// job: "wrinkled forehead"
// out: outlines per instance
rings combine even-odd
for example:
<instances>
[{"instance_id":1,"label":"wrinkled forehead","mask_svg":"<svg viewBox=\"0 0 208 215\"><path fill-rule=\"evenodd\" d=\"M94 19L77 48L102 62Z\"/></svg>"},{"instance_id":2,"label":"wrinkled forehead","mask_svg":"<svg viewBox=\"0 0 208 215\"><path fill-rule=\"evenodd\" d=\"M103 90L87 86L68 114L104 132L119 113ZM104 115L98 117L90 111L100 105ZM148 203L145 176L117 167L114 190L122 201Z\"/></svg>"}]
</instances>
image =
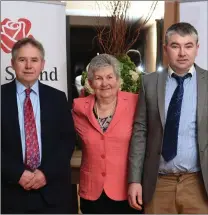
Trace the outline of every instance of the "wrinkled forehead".
<instances>
[{"instance_id":1,"label":"wrinkled forehead","mask_svg":"<svg viewBox=\"0 0 208 215\"><path fill-rule=\"evenodd\" d=\"M97 68L94 72L95 77L96 75L103 76L112 75L110 74L115 75L114 70L112 66L105 66L103 67Z\"/></svg>"}]
</instances>

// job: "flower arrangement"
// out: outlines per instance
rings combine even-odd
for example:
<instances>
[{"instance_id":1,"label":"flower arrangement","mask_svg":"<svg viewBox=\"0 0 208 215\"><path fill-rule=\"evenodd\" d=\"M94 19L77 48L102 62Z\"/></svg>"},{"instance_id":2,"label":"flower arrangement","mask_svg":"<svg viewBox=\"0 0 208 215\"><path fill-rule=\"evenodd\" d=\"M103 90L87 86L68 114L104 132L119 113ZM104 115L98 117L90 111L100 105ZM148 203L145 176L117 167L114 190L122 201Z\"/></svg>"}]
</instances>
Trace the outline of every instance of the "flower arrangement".
<instances>
[{"instance_id":1,"label":"flower arrangement","mask_svg":"<svg viewBox=\"0 0 208 215\"><path fill-rule=\"evenodd\" d=\"M130 59L128 55L123 55L119 57L117 57L121 64L121 91L125 91L134 93L138 93L139 90L141 85L141 75L142 75L141 71L139 71L135 65Z\"/></svg>"},{"instance_id":2,"label":"flower arrangement","mask_svg":"<svg viewBox=\"0 0 208 215\"><path fill-rule=\"evenodd\" d=\"M153 13L157 4L157 1L153 1L150 9L146 16L141 18L138 22L134 28L129 24L130 22L127 12L130 6L130 1L107 1L106 7L109 12L108 20L109 22L107 26L103 26L99 24L100 17L98 16L98 26L96 27L97 33L96 37L99 45L103 53L111 54L117 58L121 64L121 69L120 90L134 93L138 93L141 86L141 71L138 70L135 64L134 64L126 53L133 45L137 40L139 36L140 31L149 20ZM87 77L87 72L83 70L82 76L81 83L84 88L84 96L86 96L93 93L93 90L90 86ZM134 29L131 33L130 29Z\"/></svg>"},{"instance_id":3,"label":"flower arrangement","mask_svg":"<svg viewBox=\"0 0 208 215\"><path fill-rule=\"evenodd\" d=\"M120 90L134 93L138 93L139 90L141 85L141 75L142 73L137 69L135 65L130 59L128 55L124 55L117 57L120 63L121 72L120 83ZM83 71L82 76L81 83L84 88L84 96L86 96L94 93L93 89L90 87L87 76L87 71Z\"/></svg>"}]
</instances>

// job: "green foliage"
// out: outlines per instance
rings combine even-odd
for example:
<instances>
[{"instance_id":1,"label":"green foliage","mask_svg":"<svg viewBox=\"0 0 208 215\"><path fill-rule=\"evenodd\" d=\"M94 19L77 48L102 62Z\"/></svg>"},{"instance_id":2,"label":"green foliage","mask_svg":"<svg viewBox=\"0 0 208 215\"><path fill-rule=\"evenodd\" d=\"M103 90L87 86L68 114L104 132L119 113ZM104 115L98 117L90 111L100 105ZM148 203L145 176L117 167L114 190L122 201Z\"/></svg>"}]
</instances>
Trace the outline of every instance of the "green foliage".
<instances>
[{"instance_id":1,"label":"green foliage","mask_svg":"<svg viewBox=\"0 0 208 215\"><path fill-rule=\"evenodd\" d=\"M125 55L122 55L117 57L120 63L121 75L121 85L120 87L121 91L131 92L134 93L138 93L141 86L141 72L137 70L137 69L134 63L130 60L129 56ZM83 87L84 85L85 91L85 96L90 94L89 87L89 85L86 85L87 76L87 72L83 70L82 74L81 83Z\"/></svg>"},{"instance_id":2,"label":"green foliage","mask_svg":"<svg viewBox=\"0 0 208 215\"><path fill-rule=\"evenodd\" d=\"M118 56L117 58L123 66L123 70L124 68L127 72L127 68L129 70L135 70L136 68L135 64L131 61L128 55L120 55L122 56Z\"/></svg>"},{"instance_id":3,"label":"green foliage","mask_svg":"<svg viewBox=\"0 0 208 215\"><path fill-rule=\"evenodd\" d=\"M84 86L85 85L85 81L87 77L87 73L88 72L84 71L82 73L81 81L81 85Z\"/></svg>"},{"instance_id":4,"label":"green foliage","mask_svg":"<svg viewBox=\"0 0 208 215\"><path fill-rule=\"evenodd\" d=\"M134 93L138 93L139 90L141 86L141 72L137 71L136 68L135 64L130 60L129 56L126 55L122 55L122 56L116 58L120 61L121 65L121 78L122 80L121 91L125 91ZM132 77L132 73L136 73L138 74L138 78L137 79Z\"/></svg>"}]
</instances>

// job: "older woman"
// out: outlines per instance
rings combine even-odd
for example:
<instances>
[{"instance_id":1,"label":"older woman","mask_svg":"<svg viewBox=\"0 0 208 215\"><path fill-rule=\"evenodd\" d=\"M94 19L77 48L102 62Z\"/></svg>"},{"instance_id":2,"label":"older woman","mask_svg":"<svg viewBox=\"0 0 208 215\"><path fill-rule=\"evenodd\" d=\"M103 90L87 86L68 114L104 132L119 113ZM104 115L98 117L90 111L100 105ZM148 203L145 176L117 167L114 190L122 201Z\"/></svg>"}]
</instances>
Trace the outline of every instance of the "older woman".
<instances>
[{"instance_id":1,"label":"older woman","mask_svg":"<svg viewBox=\"0 0 208 215\"><path fill-rule=\"evenodd\" d=\"M140 213L128 206L127 197L127 167L129 143L131 137L133 120L138 96L135 94L119 91L120 75L119 63L115 57L107 54L102 54L93 58L90 63L88 70L88 80L91 87L94 91L94 94L87 97L74 99L73 108L73 116L76 129L83 143L82 148L82 159L80 171L80 182L79 190L81 209L82 213L129 213Z\"/></svg>"}]
</instances>

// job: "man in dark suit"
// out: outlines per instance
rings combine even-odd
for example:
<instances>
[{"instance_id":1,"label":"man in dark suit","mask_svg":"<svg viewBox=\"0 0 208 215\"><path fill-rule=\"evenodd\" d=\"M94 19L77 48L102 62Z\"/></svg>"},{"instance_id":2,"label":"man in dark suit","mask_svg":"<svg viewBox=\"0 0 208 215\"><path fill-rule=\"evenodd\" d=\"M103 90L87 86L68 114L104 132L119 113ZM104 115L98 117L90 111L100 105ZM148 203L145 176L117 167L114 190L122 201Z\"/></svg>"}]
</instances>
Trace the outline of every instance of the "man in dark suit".
<instances>
[{"instance_id":1,"label":"man in dark suit","mask_svg":"<svg viewBox=\"0 0 208 215\"><path fill-rule=\"evenodd\" d=\"M169 27L165 36L165 42L164 49L169 61L169 67L162 72L155 72L151 74L143 76L142 87L140 92L138 105L130 147L129 160L129 188L128 192L129 196L129 203L133 208L140 209L143 203L146 214L187 214L191 213L200 214L208 214L208 71L201 68L194 63L199 48L198 39L198 34L195 28L189 23L177 23Z\"/></svg>"},{"instance_id":2,"label":"man in dark suit","mask_svg":"<svg viewBox=\"0 0 208 215\"><path fill-rule=\"evenodd\" d=\"M2 158L1 162L2 174L2 205L2 213L66 213L70 213L71 201L71 186L70 160L74 149L75 141L75 134L73 122L68 106L66 96L63 92L43 84L38 81L39 76L44 67L45 62L44 57L44 48L37 40L29 38L24 38L16 43L12 50L12 66L16 74L16 79L10 83L1 86L1 152Z\"/></svg>"}]
</instances>

